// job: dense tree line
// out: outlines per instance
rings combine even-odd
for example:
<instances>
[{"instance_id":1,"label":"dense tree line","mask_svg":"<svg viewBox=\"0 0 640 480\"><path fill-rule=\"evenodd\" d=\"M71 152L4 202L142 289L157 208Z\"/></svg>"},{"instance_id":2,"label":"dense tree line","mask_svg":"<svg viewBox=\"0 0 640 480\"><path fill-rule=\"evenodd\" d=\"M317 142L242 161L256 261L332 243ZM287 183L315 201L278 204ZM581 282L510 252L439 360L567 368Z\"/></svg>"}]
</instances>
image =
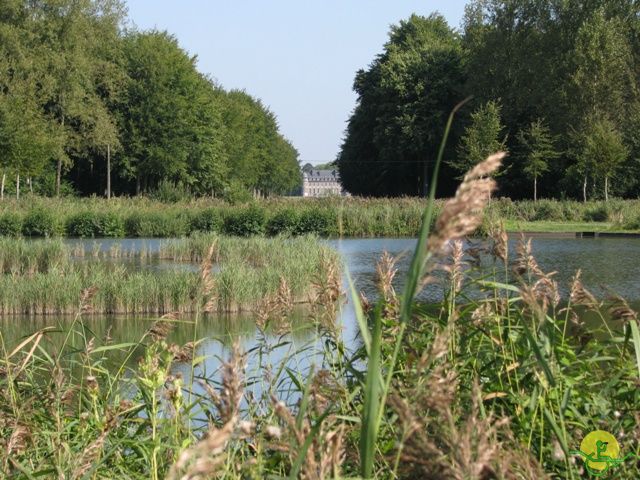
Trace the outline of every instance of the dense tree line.
<instances>
[{"instance_id":1,"label":"dense tree line","mask_svg":"<svg viewBox=\"0 0 640 480\"><path fill-rule=\"evenodd\" d=\"M338 163L345 188L357 194L381 196L424 193L448 114L457 103L470 96L470 100L459 113L445 155L445 164L440 180L442 194L449 194L455 181L468 167L499 147L509 151L508 162L499 177L500 195L522 198L548 197L607 198L611 196L636 197L640 194L640 3L630 0L475 0L467 5L462 30L454 30L437 13L425 18L415 15L391 28L388 43L367 69L358 72L353 85L359 99L348 124Z\"/></svg>"},{"instance_id":2,"label":"dense tree line","mask_svg":"<svg viewBox=\"0 0 640 480\"><path fill-rule=\"evenodd\" d=\"M259 101L242 91L226 91L197 70L196 58L188 55L169 33L157 31L142 32L127 28L126 8L120 0L3 0L0 4L0 156L1 194L10 189L18 193L26 188L50 195L72 191L84 194L130 194L153 191L162 185L175 185L196 195L222 195L231 190L252 190L266 194L291 192L301 181L297 150L280 134L275 115Z\"/></svg>"}]
</instances>

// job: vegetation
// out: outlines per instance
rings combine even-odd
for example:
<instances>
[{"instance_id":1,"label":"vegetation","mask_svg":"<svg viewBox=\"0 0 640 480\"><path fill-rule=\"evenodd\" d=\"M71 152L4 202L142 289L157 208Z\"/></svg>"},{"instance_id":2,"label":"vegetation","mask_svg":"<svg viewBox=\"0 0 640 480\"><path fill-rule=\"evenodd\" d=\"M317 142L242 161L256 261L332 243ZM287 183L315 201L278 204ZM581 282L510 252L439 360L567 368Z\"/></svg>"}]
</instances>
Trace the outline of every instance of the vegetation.
<instances>
[{"instance_id":1,"label":"vegetation","mask_svg":"<svg viewBox=\"0 0 640 480\"><path fill-rule=\"evenodd\" d=\"M58 0L54 2L32 2L9 0L0 5L0 177L0 197L13 192L19 198L21 190L48 195L72 193L112 196L175 189L189 196L213 195L234 197L239 189L244 192L259 191L264 195L288 193L297 188L301 180L296 150L279 132L276 117L260 101L241 91L227 91L197 70L197 59L180 48L176 39L165 31L141 32L128 28L124 3L119 0Z\"/></svg>"},{"instance_id":2,"label":"vegetation","mask_svg":"<svg viewBox=\"0 0 640 480\"><path fill-rule=\"evenodd\" d=\"M0 205L0 236L13 237L24 235L29 237L58 236L88 238L117 237L181 237L206 232L237 236L276 235L293 236L311 234L326 237L414 237L419 232L425 200L416 198L381 199L352 197L338 198L296 199L273 198L251 203L232 204L221 200L181 200L168 204L147 198L89 199L85 200L25 198L18 202L8 200ZM637 221L640 216L640 201L612 199L608 202L600 201L583 202L564 200L513 201L499 197L487 207L487 219L479 234L487 235L490 224L504 221L510 231L541 231L545 223L554 225L553 231L566 232L603 230L618 231L638 231ZM436 212L441 209L444 201L435 201Z\"/></svg>"},{"instance_id":3,"label":"vegetation","mask_svg":"<svg viewBox=\"0 0 640 480\"><path fill-rule=\"evenodd\" d=\"M415 15L392 26L383 49L367 68L356 73L353 87L358 97L337 162L341 178L347 190L355 194L371 196L423 195L433 168L443 123L452 107L466 98L472 97L460 111L460 122L452 132L452 141L446 150L438 195L449 196L456 190L453 179L499 147L511 153L499 178L498 195L517 199L538 197L606 200L610 196L637 198L640 193L637 159L640 155L638 62L640 55L637 33L640 26L638 3L630 0L544 2L528 0L469 0L461 32L448 26L443 16L435 14L425 17Z\"/></svg>"},{"instance_id":4,"label":"vegetation","mask_svg":"<svg viewBox=\"0 0 640 480\"><path fill-rule=\"evenodd\" d=\"M210 287L211 301L208 306L209 312L230 312L254 310L271 297L279 296L291 303L314 303L316 278L337 275L339 271L337 254L308 237L293 239L278 238L269 240L255 238L242 240L210 235L199 235L186 240L170 242L162 245L160 252L127 252L116 246L102 253L98 249L88 252L67 247L59 240L31 242L10 239L0 241L0 315L74 314L82 291L93 289L91 311L100 314L151 314L190 313L195 312L199 299L198 293L203 277L189 264L199 263L216 269L216 284ZM159 260L175 262L160 270L138 267L134 264L98 261L105 258L138 259L151 266Z\"/></svg>"},{"instance_id":5,"label":"vegetation","mask_svg":"<svg viewBox=\"0 0 640 480\"><path fill-rule=\"evenodd\" d=\"M244 354L236 343L227 361L210 360L219 367L211 372L198 341L176 346L167 338L175 321L169 317L154 324L139 341L122 344L96 338L81 316L93 306L98 291L84 290L73 325L65 332L38 330L14 347L0 338L0 410L1 463L4 473L17 478L52 475L80 478L118 474L124 478L263 478L269 476L296 478L553 478L582 478L585 468L571 453L586 433L599 428L619 433L624 454L640 454L637 382L640 378L640 335L637 314L619 297L600 304L581 283L578 271L562 308L556 282L537 265L529 243L521 242L515 255L509 253L505 233L495 230L491 247L496 263L492 277L475 278L459 237L470 234L482 221L481 214L496 183L490 178L504 157L495 154L468 173L454 199L449 200L434 223L432 202L427 210L402 297L394 292L395 260L385 255L378 266L379 299L369 302L351 291L362 340L355 352L346 349L339 332L331 326L340 284L326 277L316 292L323 308L317 311L319 341L287 355L286 300L274 299L258 318L258 345ZM447 270L445 296L439 305L416 304L413 297L435 268ZM207 264L207 253L197 288L197 312L207 311L218 279ZM631 458L615 468L616 478L634 480L640 473L638 461ZM174 255L201 256L207 242L194 241L168 249ZM280 322L279 334L267 334L268 323ZM580 319L587 310L598 320L587 325ZM60 335L56 348L47 352L47 339ZM180 324L197 332L198 312L193 321ZM113 356L126 359L112 368L105 368ZM125 362L136 352L142 357L136 366ZM483 292L480 298L467 295L470 290ZM509 283L510 267L517 277Z\"/></svg>"}]
</instances>

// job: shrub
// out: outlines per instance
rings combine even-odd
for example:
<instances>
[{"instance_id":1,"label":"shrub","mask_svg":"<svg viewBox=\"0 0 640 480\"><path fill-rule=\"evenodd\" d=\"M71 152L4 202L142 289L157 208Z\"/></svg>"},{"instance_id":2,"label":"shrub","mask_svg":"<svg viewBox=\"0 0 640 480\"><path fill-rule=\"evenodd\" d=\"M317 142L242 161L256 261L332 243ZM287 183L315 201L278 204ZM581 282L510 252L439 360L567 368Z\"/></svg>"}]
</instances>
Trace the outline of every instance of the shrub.
<instances>
[{"instance_id":1,"label":"shrub","mask_svg":"<svg viewBox=\"0 0 640 480\"><path fill-rule=\"evenodd\" d=\"M25 236L45 237L54 236L57 232L57 223L55 217L50 211L42 209L36 209L30 211L25 217L23 222L22 231Z\"/></svg>"},{"instance_id":2,"label":"shrub","mask_svg":"<svg viewBox=\"0 0 640 480\"><path fill-rule=\"evenodd\" d=\"M129 216L125 222L125 231L128 236L137 237L178 237L186 235L189 224L186 215L172 212L156 213L146 212L144 213L135 213Z\"/></svg>"},{"instance_id":3,"label":"shrub","mask_svg":"<svg viewBox=\"0 0 640 480\"><path fill-rule=\"evenodd\" d=\"M65 228L67 236L84 238L89 237L94 237L97 235L98 227L98 223L97 214L94 212L87 211L78 213L68 218L66 222Z\"/></svg>"},{"instance_id":4,"label":"shrub","mask_svg":"<svg viewBox=\"0 0 640 480\"><path fill-rule=\"evenodd\" d=\"M162 181L154 191L150 195L151 198L164 203L174 203L191 199L192 195L182 183L175 183L167 181Z\"/></svg>"},{"instance_id":5,"label":"shrub","mask_svg":"<svg viewBox=\"0 0 640 480\"><path fill-rule=\"evenodd\" d=\"M98 217L96 236L105 237L123 237L125 234L125 224L122 217L113 212L101 214Z\"/></svg>"},{"instance_id":6,"label":"shrub","mask_svg":"<svg viewBox=\"0 0 640 480\"><path fill-rule=\"evenodd\" d=\"M220 232L223 224L223 219L219 210L212 208L207 208L195 214L191 221L191 231L210 232Z\"/></svg>"},{"instance_id":7,"label":"shrub","mask_svg":"<svg viewBox=\"0 0 640 480\"><path fill-rule=\"evenodd\" d=\"M611 211L610 206L604 203L587 209L584 213L584 221L604 222L608 221Z\"/></svg>"},{"instance_id":8,"label":"shrub","mask_svg":"<svg viewBox=\"0 0 640 480\"><path fill-rule=\"evenodd\" d=\"M298 229L299 223L299 216L295 210L286 208L278 212L268 220L266 228L267 234L273 236L280 234L289 235L295 234Z\"/></svg>"},{"instance_id":9,"label":"shrub","mask_svg":"<svg viewBox=\"0 0 640 480\"><path fill-rule=\"evenodd\" d=\"M224 200L231 204L246 203L252 200L251 192L243 185L237 181L232 181L229 185L225 190L223 196Z\"/></svg>"},{"instance_id":10,"label":"shrub","mask_svg":"<svg viewBox=\"0 0 640 480\"><path fill-rule=\"evenodd\" d=\"M540 200L535 207L535 213L533 219L535 221L561 221L565 220L564 211L561 203L551 200Z\"/></svg>"},{"instance_id":11,"label":"shrub","mask_svg":"<svg viewBox=\"0 0 640 480\"><path fill-rule=\"evenodd\" d=\"M303 212L300 216L295 234L307 234L311 233L321 235L328 235L335 227L335 219L328 210L318 209L311 209Z\"/></svg>"},{"instance_id":12,"label":"shrub","mask_svg":"<svg viewBox=\"0 0 640 480\"><path fill-rule=\"evenodd\" d=\"M245 236L260 235L264 233L266 220L265 211L261 208L254 205L250 207L230 213L225 219L224 224L224 233L237 236Z\"/></svg>"},{"instance_id":13,"label":"shrub","mask_svg":"<svg viewBox=\"0 0 640 480\"><path fill-rule=\"evenodd\" d=\"M22 229L22 220L20 216L16 214L12 213L6 213L0 216L0 236L20 236Z\"/></svg>"}]
</instances>

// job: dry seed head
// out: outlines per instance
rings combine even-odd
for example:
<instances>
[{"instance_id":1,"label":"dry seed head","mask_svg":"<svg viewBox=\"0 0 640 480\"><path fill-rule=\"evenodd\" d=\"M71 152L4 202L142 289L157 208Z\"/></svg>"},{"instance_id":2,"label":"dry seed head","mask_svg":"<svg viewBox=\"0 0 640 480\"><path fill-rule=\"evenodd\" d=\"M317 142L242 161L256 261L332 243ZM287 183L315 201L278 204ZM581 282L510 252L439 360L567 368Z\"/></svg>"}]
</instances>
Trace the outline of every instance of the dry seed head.
<instances>
[{"instance_id":1,"label":"dry seed head","mask_svg":"<svg viewBox=\"0 0 640 480\"><path fill-rule=\"evenodd\" d=\"M108 434L108 429L105 429L94 442L93 442L85 448L77 462L78 465L72 473L71 478L72 480L76 480L84 477L94 464L98 458L102 450Z\"/></svg>"},{"instance_id":2,"label":"dry seed head","mask_svg":"<svg viewBox=\"0 0 640 480\"><path fill-rule=\"evenodd\" d=\"M504 225L501 221L497 228L492 228L489 233L493 243L492 248L492 253L495 257L500 259L506 264L508 260L508 237L506 232L504 228Z\"/></svg>"},{"instance_id":3,"label":"dry seed head","mask_svg":"<svg viewBox=\"0 0 640 480\"><path fill-rule=\"evenodd\" d=\"M149 329L148 333L151 337L154 342L158 342L166 339L166 338L173 329L173 323L162 319L153 323L152 327Z\"/></svg>"},{"instance_id":4,"label":"dry seed head","mask_svg":"<svg viewBox=\"0 0 640 480\"><path fill-rule=\"evenodd\" d=\"M616 295L609 298L613 303L609 310L612 319L619 320L624 322L637 321L638 317L636 312L630 308L626 300L619 296Z\"/></svg>"},{"instance_id":5,"label":"dry seed head","mask_svg":"<svg viewBox=\"0 0 640 480\"><path fill-rule=\"evenodd\" d=\"M595 298L583 285L580 279L581 275L581 270L579 269L574 276L571 288L570 296L570 300L573 305L581 305L586 306L590 309L594 309L597 308L598 303Z\"/></svg>"},{"instance_id":6,"label":"dry seed head","mask_svg":"<svg viewBox=\"0 0 640 480\"><path fill-rule=\"evenodd\" d=\"M442 212L436 221L435 232L429 239L428 248L433 254L439 254L450 240L460 239L474 232L482 223L483 211L496 185L495 181L488 177L498 169L506 153L500 152L490 156L466 174L454 197L446 202Z\"/></svg>"}]
</instances>

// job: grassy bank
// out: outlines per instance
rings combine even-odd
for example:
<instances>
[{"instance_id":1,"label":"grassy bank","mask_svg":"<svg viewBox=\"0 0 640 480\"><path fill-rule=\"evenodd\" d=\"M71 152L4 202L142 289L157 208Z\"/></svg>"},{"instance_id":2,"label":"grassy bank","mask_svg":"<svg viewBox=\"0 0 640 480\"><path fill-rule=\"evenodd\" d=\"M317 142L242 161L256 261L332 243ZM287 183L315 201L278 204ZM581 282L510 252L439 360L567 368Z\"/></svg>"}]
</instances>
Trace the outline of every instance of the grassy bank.
<instances>
[{"instance_id":1,"label":"grassy bank","mask_svg":"<svg viewBox=\"0 0 640 480\"><path fill-rule=\"evenodd\" d=\"M143 252L127 257L146 261L144 268L127 263L104 261L106 257L120 258L125 254L116 248L103 253L98 260L72 258L79 252L64 246L60 240L29 241L6 239L0 241L0 314L7 315L64 314L75 313L83 291L93 288L91 310L97 313L141 314L192 313L196 309L206 283L211 300L208 310L229 312L260 309L266 299L281 296L290 304L313 301L317 278L336 277L339 271L337 255L313 238L235 239L208 234L164 244L159 256ZM164 268L152 268L154 260L173 261Z\"/></svg>"},{"instance_id":2,"label":"grassy bank","mask_svg":"<svg viewBox=\"0 0 640 480\"><path fill-rule=\"evenodd\" d=\"M172 325L167 319L156 324L137 341L119 345L92 336L82 316L96 298L86 295L79 302L77 319L67 332L38 331L16 346L0 343L0 439L0 465L8 476L23 478L50 476L69 478L254 478L503 479L586 478L584 459L574 454L587 432L604 429L616 436L625 460L612 467L615 478L630 480L640 477L640 416L640 334L637 315L621 297L598 301L575 275L568 304L559 306L558 286L551 275L541 270L527 242L510 253L504 232L493 232L495 270L480 280L472 272L472 252L465 252L463 242L448 243L470 233L481 222L479 215L492 184L485 176L498 162L466 177L455 201L445 206L430 237L428 212L401 296L393 290L394 260L386 255L378 265L379 300L365 299L351 292L362 340L355 352L346 349L339 331L322 328L320 340L291 354L286 335L268 336L258 322L258 345L246 353L235 347L216 372L204 370L197 344L171 345L166 340ZM442 280L446 292L439 305L427 308L413 301L422 284ZM103 368L106 354L116 351L124 358L144 349L137 367ZM317 296L329 311L335 303L335 285L326 277ZM172 250L188 257L201 255L202 247L194 243ZM588 326L580 320L585 308L602 320ZM62 347L46 351L50 335L63 335ZM202 287L199 312L211 301L213 290ZM446 268L448 278L435 281L432 272ZM474 301L466 292L479 289L484 295ZM517 275L509 284L506 273L509 268Z\"/></svg>"},{"instance_id":3,"label":"grassy bank","mask_svg":"<svg viewBox=\"0 0 640 480\"><path fill-rule=\"evenodd\" d=\"M220 200L205 199L167 204L143 198L120 199L56 199L28 198L18 202L10 199L0 203L0 235L11 236L128 237L180 237L199 232L211 232L229 235L244 236L304 235L309 233L325 236L368 237L393 237L416 236L420 230L422 212L426 204L424 199L411 198L389 199L333 198L316 199L280 198L262 200L256 203L233 205ZM487 208L487 219L480 233L487 233L490 222L505 221L509 230L546 231L640 231L640 200L613 200L609 202L586 202L541 200L537 202L526 201L514 202L507 199L494 199ZM436 201L435 207L439 212L444 202Z\"/></svg>"}]
</instances>

